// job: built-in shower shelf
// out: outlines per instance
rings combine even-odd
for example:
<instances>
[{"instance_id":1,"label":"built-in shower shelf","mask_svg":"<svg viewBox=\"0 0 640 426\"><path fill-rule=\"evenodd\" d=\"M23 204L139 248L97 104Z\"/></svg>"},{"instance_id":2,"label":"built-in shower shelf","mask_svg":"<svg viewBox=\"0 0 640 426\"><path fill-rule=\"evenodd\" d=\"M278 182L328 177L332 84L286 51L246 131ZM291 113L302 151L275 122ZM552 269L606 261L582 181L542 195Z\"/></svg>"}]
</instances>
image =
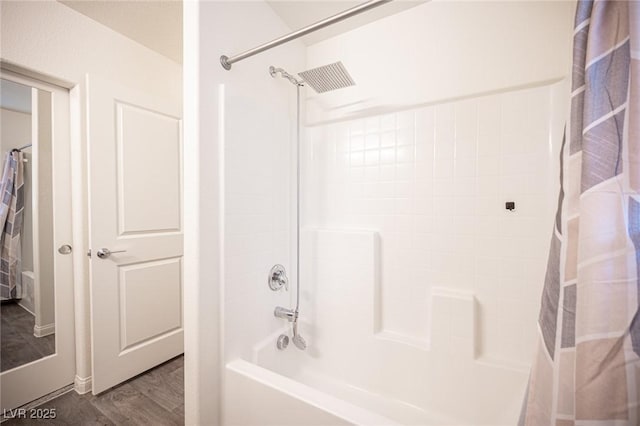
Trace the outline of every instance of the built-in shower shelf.
<instances>
[{"instance_id":1,"label":"built-in shower shelf","mask_svg":"<svg viewBox=\"0 0 640 426\"><path fill-rule=\"evenodd\" d=\"M427 351L431 350L431 346L430 341L416 338L410 336L392 332L393 331L383 331L375 333L375 338L386 341L409 346L416 348L420 350Z\"/></svg>"}]
</instances>

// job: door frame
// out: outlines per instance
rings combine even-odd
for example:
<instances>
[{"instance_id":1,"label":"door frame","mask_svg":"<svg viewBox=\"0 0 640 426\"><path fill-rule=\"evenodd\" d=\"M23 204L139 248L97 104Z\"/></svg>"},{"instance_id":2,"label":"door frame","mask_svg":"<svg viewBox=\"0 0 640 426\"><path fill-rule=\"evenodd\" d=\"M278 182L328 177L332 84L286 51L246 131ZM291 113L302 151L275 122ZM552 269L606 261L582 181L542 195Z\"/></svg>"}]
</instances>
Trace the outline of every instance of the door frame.
<instances>
[{"instance_id":1,"label":"door frame","mask_svg":"<svg viewBox=\"0 0 640 426\"><path fill-rule=\"evenodd\" d=\"M54 271L56 278L60 274L64 274L68 280L55 279L55 304L56 350L53 354L1 373L0 387L3 397L2 408L11 409L32 401L67 385L73 383L76 369L75 317L74 266L76 256L67 256L65 262L57 261L59 268ZM66 166L58 168L54 176L53 198L60 209L54 210L55 224L53 239L54 248L64 244L73 244L72 193L71 163L72 159L70 137L72 132L71 107L71 94L66 85L57 84L49 79L38 78L31 72L21 72L14 66L6 66L3 62L0 71L0 76L4 79L52 93L51 109L53 114L52 131L52 139L56 141L52 146L52 164L66 164ZM66 181L65 190L56 194L55 181ZM69 301L68 306L62 306L63 301ZM47 378L44 384L42 377Z\"/></svg>"},{"instance_id":2,"label":"door frame","mask_svg":"<svg viewBox=\"0 0 640 426\"><path fill-rule=\"evenodd\" d=\"M2 72L9 73L30 80L39 81L46 85L57 86L69 90L69 129L71 172L71 199L72 237L73 281L74 285L73 294L74 329L75 333L75 377L73 381L75 391L80 394L91 392L91 361L90 330L88 258L86 252L88 245L88 229L87 180L86 144L82 134L85 128L83 112L85 105L83 94L85 90L82 79L66 80L44 72L36 71L29 67L4 60L0 58L0 68Z\"/></svg>"}]
</instances>

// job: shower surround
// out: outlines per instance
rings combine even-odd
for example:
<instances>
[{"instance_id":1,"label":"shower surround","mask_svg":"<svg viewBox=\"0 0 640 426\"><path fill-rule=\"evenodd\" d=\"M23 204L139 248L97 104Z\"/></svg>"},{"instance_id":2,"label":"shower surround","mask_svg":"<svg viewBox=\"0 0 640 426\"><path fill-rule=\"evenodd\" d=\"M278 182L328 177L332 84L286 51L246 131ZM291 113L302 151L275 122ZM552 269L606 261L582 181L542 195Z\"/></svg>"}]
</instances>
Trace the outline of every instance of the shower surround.
<instances>
[{"instance_id":1,"label":"shower surround","mask_svg":"<svg viewBox=\"0 0 640 426\"><path fill-rule=\"evenodd\" d=\"M546 255L559 181L558 159L563 133L567 86L559 83L312 127L305 146L303 216L307 221L303 238L302 262L301 330L310 343L307 353L275 351L274 334L253 347L253 363L370 410L397 424L512 424L518 416L534 348L538 303L545 273ZM515 201L515 210L505 210L505 201Z\"/></svg>"},{"instance_id":2,"label":"shower surround","mask_svg":"<svg viewBox=\"0 0 640 426\"><path fill-rule=\"evenodd\" d=\"M565 80L558 83L412 108L406 110L307 127L303 150L303 165L300 329L309 344L306 352L275 349L278 334L289 331L284 324L252 345L242 358L254 364L232 360L226 375L229 385L247 389L238 384L248 378L263 383L275 372L292 381L278 379L277 390L300 397L299 385L312 393L303 400L336 416L330 423L381 424L511 424L517 420L534 350L540 296L544 280L547 252L559 186L559 155L565 123L568 86ZM256 420L229 404L229 423L250 423ZM343 409L325 394L353 405ZM515 210L506 209L506 202L514 202Z\"/></svg>"},{"instance_id":3,"label":"shower surround","mask_svg":"<svg viewBox=\"0 0 640 426\"><path fill-rule=\"evenodd\" d=\"M567 108L572 6L565 2L433 2L426 3L308 47L296 41L256 56L226 71L219 66L219 54L247 49L289 31L265 2L207 2L200 4L202 49L201 114L212 119L200 124L204 139L218 143L201 146L201 169L215 177L212 165L219 154L222 221L204 213L199 220L212 226L222 224L221 269L201 264L200 281L222 280L220 353L223 424L305 425L352 424L515 424L519 413L535 341L536 321L559 179L559 152ZM272 265L283 264L290 279L295 276L295 91L287 81L272 79L267 70L271 64L294 72L342 60L357 85L322 95L305 93L302 162L301 332L308 344L306 351L276 349L276 338L291 327L273 315L274 306L293 306L295 292L272 292L266 280ZM199 308L215 313L214 294ZM201 211L215 209L213 191ZM219 241L202 232L200 245ZM515 210L506 210L505 202L515 202Z\"/></svg>"},{"instance_id":4,"label":"shower surround","mask_svg":"<svg viewBox=\"0 0 640 426\"><path fill-rule=\"evenodd\" d=\"M458 322L474 322L477 335L469 351L478 358L527 369L534 346L538 304L544 279L548 246L559 186L559 152L562 141L567 89L562 83L437 104L392 113L310 127L303 170L307 172L303 214L308 226L323 229L374 229L380 236L379 281L374 307L376 314L375 329L379 337L429 350L433 339L459 328ZM476 301L468 306L469 312L457 312L440 327L431 327L431 316L442 307L433 301L444 293L464 295ZM304 302L313 304L313 294L309 291ZM515 210L505 209L506 202L515 202Z\"/></svg>"}]
</instances>

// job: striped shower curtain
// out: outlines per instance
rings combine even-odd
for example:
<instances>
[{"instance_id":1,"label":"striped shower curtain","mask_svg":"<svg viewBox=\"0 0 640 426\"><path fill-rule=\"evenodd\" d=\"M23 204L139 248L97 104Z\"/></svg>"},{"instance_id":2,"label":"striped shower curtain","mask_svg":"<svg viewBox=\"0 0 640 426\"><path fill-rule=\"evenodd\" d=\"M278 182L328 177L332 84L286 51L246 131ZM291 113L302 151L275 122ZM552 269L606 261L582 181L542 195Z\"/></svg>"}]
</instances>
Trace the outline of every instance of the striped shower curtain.
<instances>
[{"instance_id":1,"label":"striped shower curtain","mask_svg":"<svg viewBox=\"0 0 640 426\"><path fill-rule=\"evenodd\" d=\"M562 187L550 251L539 319L539 340L520 421L521 426L640 425L640 71L640 1L579 1L575 17L571 110L567 139L563 150Z\"/></svg>"},{"instance_id":2,"label":"striped shower curtain","mask_svg":"<svg viewBox=\"0 0 640 426\"><path fill-rule=\"evenodd\" d=\"M23 169L24 154L17 150L6 153L5 163L1 183L0 216L0 224L2 231L0 235L0 299L4 300L13 299L18 299L22 297L21 278L21 234L24 208Z\"/></svg>"}]
</instances>

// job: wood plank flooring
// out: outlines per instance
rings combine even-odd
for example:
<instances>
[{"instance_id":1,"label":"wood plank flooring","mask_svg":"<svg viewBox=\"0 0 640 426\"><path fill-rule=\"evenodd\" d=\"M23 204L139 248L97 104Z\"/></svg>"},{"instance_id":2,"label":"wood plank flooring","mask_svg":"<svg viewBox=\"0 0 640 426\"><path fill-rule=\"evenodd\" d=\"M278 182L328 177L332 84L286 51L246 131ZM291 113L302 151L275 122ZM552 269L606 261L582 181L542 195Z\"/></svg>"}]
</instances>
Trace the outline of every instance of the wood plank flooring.
<instances>
[{"instance_id":1,"label":"wood plank flooring","mask_svg":"<svg viewBox=\"0 0 640 426\"><path fill-rule=\"evenodd\" d=\"M56 418L51 420L11 419L2 423L3 426L20 425L111 425L149 425L168 426L184 424L184 373L183 356L180 356L105 392L96 396L90 394L80 395L73 391L67 393L42 405L37 408L56 408Z\"/></svg>"},{"instance_id":2,"label":"wood plank flooring","mask_svg":"<svg viewBox=\"0 0 640 426\"><path fill-rule=\"evenodd\" d=\"M55 353L55 335L51 335L38 338L33 335L34 321L34 317L28 312L16 303L11 303L3 302L0 307L0 371L6 371L13 368L36 360Z\"/></svg>"}]
</instances>

